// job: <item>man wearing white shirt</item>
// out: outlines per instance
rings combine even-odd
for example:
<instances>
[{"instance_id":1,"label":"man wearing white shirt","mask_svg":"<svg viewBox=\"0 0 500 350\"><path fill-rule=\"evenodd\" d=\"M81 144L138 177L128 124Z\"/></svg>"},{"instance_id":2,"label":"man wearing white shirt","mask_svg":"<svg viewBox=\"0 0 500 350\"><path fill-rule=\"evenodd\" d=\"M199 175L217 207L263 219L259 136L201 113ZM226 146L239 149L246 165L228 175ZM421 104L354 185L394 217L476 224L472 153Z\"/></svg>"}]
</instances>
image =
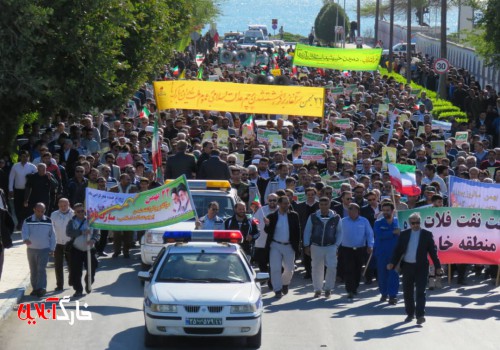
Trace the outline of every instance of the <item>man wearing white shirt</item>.
<instances>
[{"instance_id":1,"label":"man wearing white shirt","mask_svg":"<svg viewBox=\"0 0 500 350\"><path fill-rule=\"evenodd\" d=\"M54 211L51 215L51 219L56 236L56 247L54 253L54 257L56 280L56 287L55 291L62 291L64 286L64 274L63 269L65 260L69 271L70 266L70 261L69 252L65 251L65 244L71 240L66 234L66 230L68 223L74 215L74 211L70 207L68 198L61 198L58 202L59 210ZM71 277L68 277L68 281L71 281ZM72 274L70 270L68 275Z\"/></svg>"},{"instance_id":2,"label":"man wearing white shirt","mask_svg":"<svg viewBox=\"0 0 500 350\"><path fill-rule=\"evenodd\" d=\"M25 188L27 179L26 176L37 172L37 167L33 164L29 162L29 151L20 151L20 162L14 164L10 172L9 179L9 196L14 199L14 205L15 213L18 221L17 228L19 231L24 220L24 219L30 215L28 208L24 207Z\"/></svg>"},{"instance_id":3,"label":"man wearing white shirt","mask_svg":"<svg viewBox=\"0 0 500 350\"><path fill-rule=\"evenodd\" d=\"M424 169L424 173L425 177L422 180L422 184L429 185L433 182L437 182L439 184L441 193L448 193L446 184L443 179L436 174L436 169L435 165L431 164L427 164Z\"/></svg>"},{"instance_id":4,"label":"man wearing white shirt","mask_svg":"<svg viewBox=\"0 0 500 350\"><path fill-rule=\"evenodd\" d=\"M255 213L254 218L258 221L257 225L260 233L259 238L255 241L254 246L254 258L258 265L260 272L269 272L268 264L270 260L265 248L267 239L267 234L264 230L265 226L265 219L269 214L273 213L277 210L277 206L278 196L275 194L270 194L267 199L268 205L263 206Z\"/></svg>"}]
</instances>

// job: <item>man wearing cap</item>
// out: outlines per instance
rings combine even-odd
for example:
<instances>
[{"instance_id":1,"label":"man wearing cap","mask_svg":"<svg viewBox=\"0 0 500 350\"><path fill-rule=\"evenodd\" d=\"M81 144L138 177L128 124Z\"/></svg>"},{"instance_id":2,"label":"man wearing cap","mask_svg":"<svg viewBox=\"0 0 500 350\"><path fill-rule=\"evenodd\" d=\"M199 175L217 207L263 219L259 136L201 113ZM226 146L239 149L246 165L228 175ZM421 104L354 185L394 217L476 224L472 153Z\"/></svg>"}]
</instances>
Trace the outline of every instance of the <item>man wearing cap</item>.
<instances>
[{"instance_id":1,"label":"man wearing cap","mask_svg":"<svg viewBox=\"0 0 500 350\"><path fill-rule=\"evenodd\" d=\"M81 202L74 205L74 215L67 225L66 231L66 235L71 238L70 266L71 276L71 283L75 291L74 298L83 297L82 272L84 266L88 272L85 278L85 289L87 293L91 293L91 285L94 281L95 274L98 263L96 256L95 245L100 240L100 230L91 229L86 218L84 206ZM91 251L90 267L89 269L87 251L89 248ZM89 283L89 272L90 274L90 286Z\"/></svg>"},{"instance_id":2,"label":"man wearing cap","mask_svg":"<svg viewBox=\"0 0 500 350\"><path fill-rule=\"evenodd\" d=\"M434 186L426 186L424 191L424 195L423 198L416 203L416 207L419 208L428 207L432 206L432 197L437 194L436 189Z\"/></svg>"}]
</instances>

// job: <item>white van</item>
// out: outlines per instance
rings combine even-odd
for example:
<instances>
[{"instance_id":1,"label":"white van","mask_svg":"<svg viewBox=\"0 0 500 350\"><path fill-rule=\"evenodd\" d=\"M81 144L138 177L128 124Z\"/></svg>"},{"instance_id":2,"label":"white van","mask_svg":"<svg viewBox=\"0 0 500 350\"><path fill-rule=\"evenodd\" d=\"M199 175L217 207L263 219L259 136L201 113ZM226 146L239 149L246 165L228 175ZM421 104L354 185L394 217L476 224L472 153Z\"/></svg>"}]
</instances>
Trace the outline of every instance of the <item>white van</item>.
<instances>
[{"instance_id":1,"label":"white van","mask_svg":"<svg viewBox=\"0 0 500 350\"><path fill-rule=\"evenodd\" d=\"M267 26L266 25L262 25L254 24L248 26L248 30L261 30L264 36L264 38L259 40L267 40L269 39L269 35Z\"/></svg>"},{"instance_id":2,"label":"white van","mask_svg":"<svg viewBox=\"0 0 500 350\"><path fill-rule=\"evenodd\" d=\"M407 51L407 43L399 43L393 46L393 53L396 54L403 53ZM416 45L415 43L411 43L411 51L412 53L416 53ZM389 49L384 49L382 53L384 55L389 55Z\"/></svg>"}]
</instances>

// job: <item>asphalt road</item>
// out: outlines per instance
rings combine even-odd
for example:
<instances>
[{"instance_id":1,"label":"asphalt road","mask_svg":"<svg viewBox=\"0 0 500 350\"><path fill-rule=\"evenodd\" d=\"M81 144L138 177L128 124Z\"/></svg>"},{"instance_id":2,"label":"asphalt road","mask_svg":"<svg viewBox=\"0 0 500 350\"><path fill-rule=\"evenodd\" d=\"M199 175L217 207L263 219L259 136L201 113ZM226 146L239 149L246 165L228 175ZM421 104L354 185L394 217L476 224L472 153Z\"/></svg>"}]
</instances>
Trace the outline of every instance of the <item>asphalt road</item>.
<instances>
[{"instance_id":1,"label":"asphalt road","mask_svg":"<svg viewBox=\"0 0 500 350\"><path fill-rule=\"evenodd\" d=\"M428 292L427 321L422 327L413 323L405 324L403 304L392 306L380 302L375 284L368 286L361 286L358 298L351 303L346 300L342 284L330 299L312 299L312 286L304 282L300 269L295 276L289 294L278 301L273 299L273 294L264 286L263 349L364 349L415 349L430 348L459 350L464 349L500 349L500 288L494 288L491 280L482 282L471 277L469 286L461 287L444 283L444 289ZM142 311L142 288L136 276L140 266L140 257L136 254L132 260L106 258L101 259L93 292L80 300L81 305L87 302L87 310L91 312L92 321L75 320L73 326L67 321L37 319L35 326L19 319L15 310L6 321L0 322L0 349L75 349L143 349L144 321ZM241 339L194 339L176 338L164 340L163 345L171 349L239 349L243 347ZM50 264L48 285L51 292L56 285L52 264ZM72 290L66 289L60 293L49 292L46 297L61 297L74 294ZM37 301L35 297L25 296L21 302L27 303ZM75 311L76 303L68 303L68 312Z\"/></svg>"}]
</instances>

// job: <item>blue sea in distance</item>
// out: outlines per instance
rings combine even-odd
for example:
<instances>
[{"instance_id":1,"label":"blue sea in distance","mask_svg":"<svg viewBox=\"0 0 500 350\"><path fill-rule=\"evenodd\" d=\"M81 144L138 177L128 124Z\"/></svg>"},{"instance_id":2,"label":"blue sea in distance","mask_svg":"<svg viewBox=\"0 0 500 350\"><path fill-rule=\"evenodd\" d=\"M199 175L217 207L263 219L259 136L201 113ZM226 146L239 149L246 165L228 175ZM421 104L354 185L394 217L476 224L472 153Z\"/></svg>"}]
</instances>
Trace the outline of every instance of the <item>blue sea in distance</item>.
<instances>
[{"instance_id":1,"label":"blue sea in distance","mask_svg":"<svg viewBox=\"0 0 500 350\"><path fill-rule=\"evenodd\" d=\"M216 20L218 32L222 36L225 32L236 31L246 31L248 24L265 24L272 35L271 20L274 18L278 19L278 29L282 24L286 32L307 36L310 32L316 17L323 4L323 0L223 0L219 1L222 14ZM458 24L458 9L455 7L448 9L448 33L452 33L456 32ZM367 30L371 30L372 38L374 34L374 17L361 17L361 32L362 36L366 36ZM430 15L426 15L425 22L432 26L440 22L440 9L430 8ZM345 1L345 5L350 22L356 20L356 0ZM406 15L395 19L397 24L406 25ZM416 25L416 17L413 12L412 25ZM342 0L339 5L344 6L344 2ZM387 20L390 18L387 14Z\"/></svg>"}]
</instances>

